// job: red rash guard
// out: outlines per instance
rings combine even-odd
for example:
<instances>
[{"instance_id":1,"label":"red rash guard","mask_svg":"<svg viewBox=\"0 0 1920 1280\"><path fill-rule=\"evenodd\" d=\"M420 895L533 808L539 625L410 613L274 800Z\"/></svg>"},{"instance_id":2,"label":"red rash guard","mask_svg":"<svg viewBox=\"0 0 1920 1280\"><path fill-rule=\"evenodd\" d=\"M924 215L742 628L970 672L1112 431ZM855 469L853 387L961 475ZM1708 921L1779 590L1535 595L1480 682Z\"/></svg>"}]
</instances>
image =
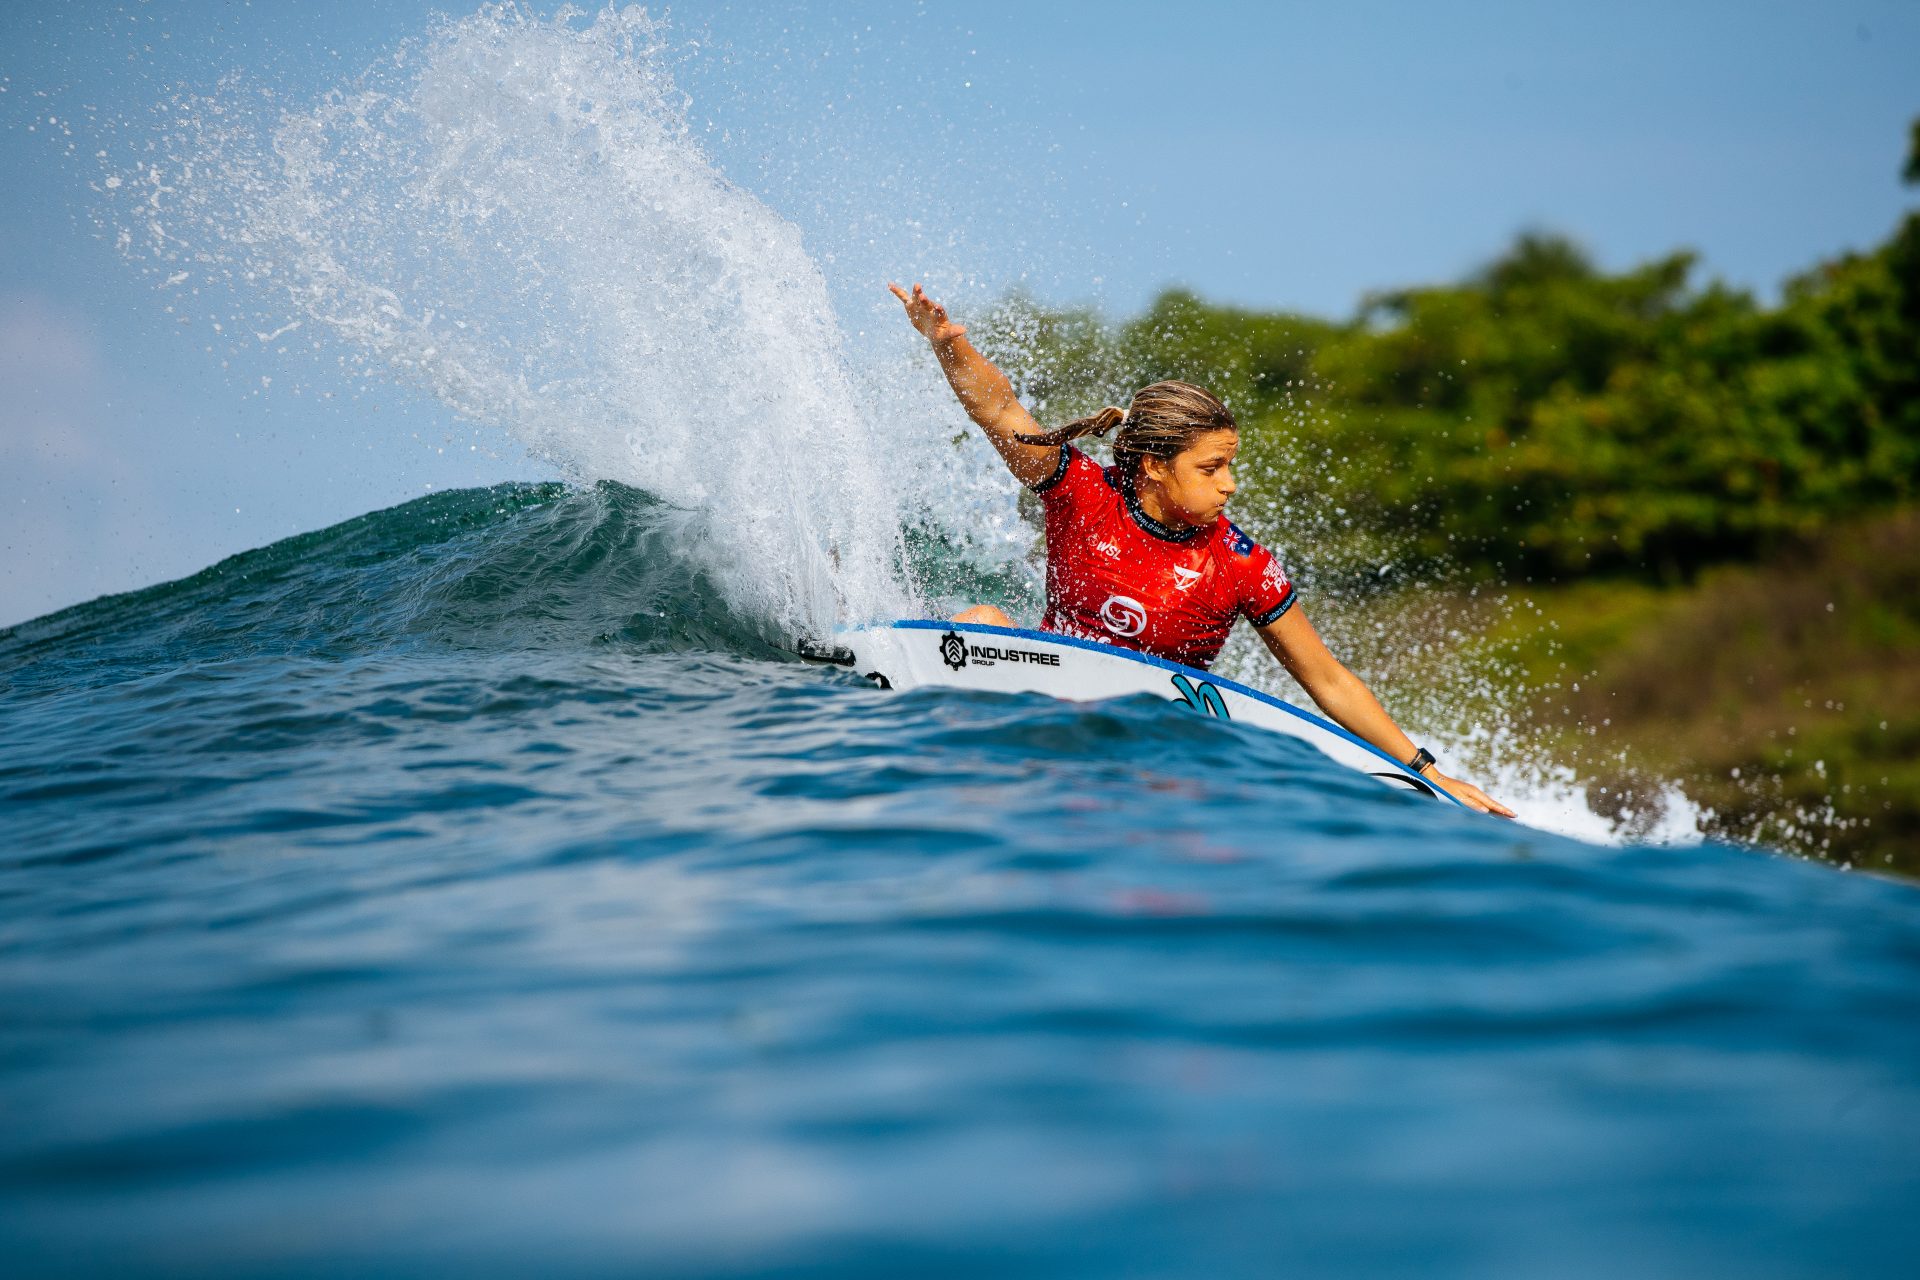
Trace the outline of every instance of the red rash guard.
<instances>
[{"instance_id":1,"label":"red rash guard","mask_svg":"<svg viewBox=\"0 0 1920 1280\"><path fill-rule=\"evenodd\" d=\"M1057 471L1033 488L1044 504L1048 556L1046 576L1047 604L1041 629L1130 648L1203 669L1217 657L1236 616L1243 613L1256 628L1282 616L1296 602L1293 587L1277 559L1221 515L1212 526L1177 531L1148 516L1116 468L1102 469L1082 452L1063 446Z\"/></svg>"}]
</instances>

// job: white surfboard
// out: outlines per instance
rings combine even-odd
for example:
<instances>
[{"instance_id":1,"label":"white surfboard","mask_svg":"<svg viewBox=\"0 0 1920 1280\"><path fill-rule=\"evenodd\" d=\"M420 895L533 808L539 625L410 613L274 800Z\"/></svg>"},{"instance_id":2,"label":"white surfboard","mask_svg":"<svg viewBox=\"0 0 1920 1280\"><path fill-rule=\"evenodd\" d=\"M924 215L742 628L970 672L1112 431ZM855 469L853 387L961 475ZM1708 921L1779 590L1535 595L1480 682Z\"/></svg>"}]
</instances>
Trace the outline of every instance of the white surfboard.
<instances>
[{"instance_id":1,"label":"white surfboard","mask_svg":"<svg viewBox=\"0 0 1920 1280\"><path fill-rule=\"evenodd\" d=\"M1307 741L1336 761L1388 785L1459 804L1386 754L1327 720L1224 677L1136 651L1047 632L925 620L911 620L838 632L839 654L816 651L809 656L852 665L858 673L892 689L938 686L1005 692L1042 693L1070 700L1092 700L1144 693L1167 699L1170 708L1246 723Z\"/></svg>"}]
</instances>

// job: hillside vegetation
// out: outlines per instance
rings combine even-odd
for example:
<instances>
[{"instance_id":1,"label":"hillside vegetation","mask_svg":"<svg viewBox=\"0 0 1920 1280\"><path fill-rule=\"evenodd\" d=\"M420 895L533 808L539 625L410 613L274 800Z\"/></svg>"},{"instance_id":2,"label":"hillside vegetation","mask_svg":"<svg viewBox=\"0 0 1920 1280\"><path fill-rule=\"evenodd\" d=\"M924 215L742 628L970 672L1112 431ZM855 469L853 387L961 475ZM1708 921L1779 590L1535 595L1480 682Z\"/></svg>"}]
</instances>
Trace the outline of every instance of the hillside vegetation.
<instances>
[{"instance_id":1,"label":"hillside vegetation","mask_svg":"<svg viewBox=\"0 0 1920 1280\"><path fill-rule=\"evenodd\" d=\"M1835 529L1762 565L1723 566L1706 571L1686 590L1594 581L1528 592L1531 608L1510 613L1492 636L1497 651L1530 677L1532 731L1556 760L1572 764L1612 806L1637 810L1671 778L1710 812L1707 829L1716 834L1920 876L1920 545L1920 510L1912 509Z\"/></svg>"}]
</instances>

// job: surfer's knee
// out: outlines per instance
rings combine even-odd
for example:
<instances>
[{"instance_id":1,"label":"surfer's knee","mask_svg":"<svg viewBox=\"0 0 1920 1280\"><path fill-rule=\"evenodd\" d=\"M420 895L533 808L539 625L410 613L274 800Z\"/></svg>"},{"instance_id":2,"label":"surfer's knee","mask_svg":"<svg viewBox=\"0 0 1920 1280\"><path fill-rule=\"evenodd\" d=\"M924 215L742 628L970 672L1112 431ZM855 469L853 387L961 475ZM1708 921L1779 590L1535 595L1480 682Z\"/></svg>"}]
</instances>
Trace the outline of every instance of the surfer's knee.
<instances>
[{"instance_id":1,"label":"surfer's knee","mask_svg":"<svg viewBox=\"0 0 1920 1280\"><path fill-rule=\"evenodd\" d=\"M1015 625L1005 612L996 606L988 605L974 605L955 615L950 621L958 623L973 623L1011 628Z\"/></svg>"}]
</instances>

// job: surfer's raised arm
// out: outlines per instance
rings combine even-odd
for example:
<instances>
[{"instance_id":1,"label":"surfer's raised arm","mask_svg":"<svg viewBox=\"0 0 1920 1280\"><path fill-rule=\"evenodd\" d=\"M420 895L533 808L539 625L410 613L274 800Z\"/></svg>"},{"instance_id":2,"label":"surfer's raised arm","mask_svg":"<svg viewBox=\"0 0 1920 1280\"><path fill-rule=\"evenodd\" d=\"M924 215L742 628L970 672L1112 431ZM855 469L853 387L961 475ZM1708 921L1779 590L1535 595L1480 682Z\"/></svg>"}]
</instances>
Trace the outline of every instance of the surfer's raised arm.
<instances>
[{"instance_id":1,"label":"surfer's raised arm","mask_svg":"<svg viewBox=\"0 0 1920 1280\"><path fill-rule=\"evenodd\" d=\"M1008 378L967 341L965 327L951 321L945 308L928 297L917 282L910 293L890 282L888 289L904 304L909 321L929 342L950 385L970 418L983 430L1017 480L1031 488L1055 473L1061 452L1058 444L1037 444L1020 437L1040 435L1041 427L1019 402Z\"/></svg>"}]
</instances>

